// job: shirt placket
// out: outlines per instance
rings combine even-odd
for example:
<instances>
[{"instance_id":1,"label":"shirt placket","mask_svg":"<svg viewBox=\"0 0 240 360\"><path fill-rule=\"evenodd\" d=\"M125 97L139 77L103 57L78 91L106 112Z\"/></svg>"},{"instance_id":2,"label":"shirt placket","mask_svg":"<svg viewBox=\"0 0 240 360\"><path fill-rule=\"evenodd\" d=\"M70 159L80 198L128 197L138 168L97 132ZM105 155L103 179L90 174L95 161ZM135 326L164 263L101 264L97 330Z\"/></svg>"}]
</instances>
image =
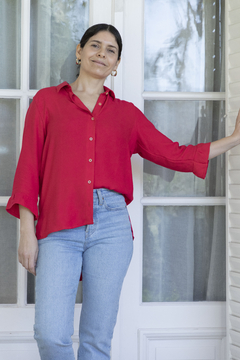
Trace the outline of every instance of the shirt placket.
<instances>
[{"instance_id":1,"label":"shirt placket","mask_svg":"<svg viewBox=\"0 0 240 360\"><path fill-rule=\"evenodd\" d=\"M86 159L86 180L87 184L86 185L88 194L88 198L93 198L94 180L95 160L96 138L96 122L98 117L101 112L104 105L105 105L106 99L106 95L108 95L108 92L105 93L100 95L100 96L92 113L89 112L89 120L87 123L87 145L86 150L87 148Z\"/></svg>"}]
</instances>

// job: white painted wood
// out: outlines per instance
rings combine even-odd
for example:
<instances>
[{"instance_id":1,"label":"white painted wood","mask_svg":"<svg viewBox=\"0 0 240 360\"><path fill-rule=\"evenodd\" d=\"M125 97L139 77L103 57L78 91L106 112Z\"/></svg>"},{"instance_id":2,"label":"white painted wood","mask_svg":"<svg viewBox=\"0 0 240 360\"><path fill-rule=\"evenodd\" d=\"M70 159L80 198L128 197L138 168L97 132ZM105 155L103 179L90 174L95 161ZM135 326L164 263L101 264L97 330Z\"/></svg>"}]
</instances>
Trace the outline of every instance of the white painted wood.
<instances>
[{"instance_id":1,"label":"white painted wood","mask_svg":"<svg viewBox=\"0 0 240 360\"><path fill-rule=\"evenodd\" d=\"M240 155L240 146L237 146L233 148L229 151L229 155Z\"/></svg>"},{"instance_id":2,"label":"white painted wood","mask_svg":"<svg viewBox=\"0 0 240 360\"><path fill-rule=\"evenodd\" d=\"M237 23L229 26L229 37L230 39L239 38L240 30L240 26L238 22Z\"/></svg>"},{"instance_id":3,"label":"white painted wood","mask_svg":"<svg viewBox=\"0 0 240 360\"><path fill-rule=\"evenodd\" d=\"M240 287L240 274L235 272L230 272L230 279L231 285L238 287ZM232 250L233 252L234 254L234 249ZM239 248L238 250L238 255L239 253ZM239 247L240 247L240 246L238 243Z\"/></svg>"},{"instance_id":4,"label":"white painted wood","mask_svg":"<svg viewBox=\"0 0 240 360\"><path fill-rule=\"evenodd\" d=\"M229 257L229 266L230 264L229 270L234 270L232 271L240 272L240 259L233 257Z\"/></svg>"},{"instance_id":5,"label":"white painted wood","mask_svg":"<svg viewBox=\"0 0 240 360\"><path fill-rule=\"evenodd\" d=\"M240 165L239 160L240 162L240 156L232 155L234 156L230 155L229 158L229 168L233 170L237 170L238 168L239 163Z\"/></svg>"},{"instance_id":6,"label":"white painted wood","mask_svg":"<svg viewBox=\"0 0 240 360\"><path fill-rule=\"evenodd\" d=\"M197 93L193 92L192 93L186 92L178 93L180 92L143 92L142 96L144 100L197 100L195 99L202 100L225 100L225 93L219 92L212 93L208 92L201 92Z\"/></svg>"},{"instance_id":7,"label":"white painted wood","mask_svg":"<svg viewBox=\"0 0 240 360\"><path fill-rule=\"evenodd\" d=\"M230 82L240 81L240 67L234 67L234 68L229 70L229 82L232 83Z\"/></svg>"},{"instance_id":8,"label":"white painted wood","mask_svg":"<svg viewBox=\"0 0 240 360\"><path fill-rule=\"evenodd\" d=\"M240 45L240 38L234 38L236 39L229 40L229 52L230 54L234 54L238 53Z\"/></svg>"},{"instance_id":9,"label":"white painted wood","mask_svg":"<svg viewBox=\"0 0 240 360\"><path fill-rule=\"evenodd\" d=\"M234 345L232 345L230 346L231 354L233 357L230 359L236 360L240 360L240 348Z\"/></svg>"},{"instance_id":10,"label":"white painted wood","mask_svg":"<svg viewBox=\"0 0 240 360\"><path fill-rule=\"evenodd\" d=\"M233 82L235 83L231 83L229 86L229 90L230 94L232 94L239 93L240 91L240 82Z\"/></svg>"},{"instance_id":11,"label":"white painted wood","mask_svg":"<svg viewBox=\"0 0 240 360\"><path fill-rule=\"evenodd\" d=\"M231 243L229 244L230 252L230 256L239 257L240 257L240 245L236 243Z\"/></svg>"},{"instance_id":12,"label":"white painted wood","mask_svg":"<svg viewBox=\"0 0 240 360\"><path fill-rule=\"evenodd\" d=\"M240 230L238 229L230 228L229 231L229 238L230 242L240 242Z\"/></svg>"},{"instance_id":13,"label":"white painted wood","mask_svg":"<svg viewBox=\"0 0 240 360\"><path fill-rule=\"evenodd\" d=\"M232 213L240 214L240 200L234 199L230 199L229 202L229 212Z\"/></svg>"},{"instance_id":14,"label":"white painted wood","mask_svg":"<svg viewBox=\"0 0 240 360\"><path fill-rule=\"evenodd\" d=\"M237 302L235 302L231 300L230 303L231 310L231 314L232 314L239 317L240 315L240 304ZM240 336L240 334L237 335Z\"/></svg>"},{"instance_id":15,"label":"white painted wood","mask_svg":"<svg viewBox=\"0 0 240 360\"><path fill-rule=\"evenodd\" d=\"M229 187L229 193L231 198L238 198L236 199L240 198L240 185L236 184L230 184Z\"/></svg>"},{"instance_id":16,"label":"white painted wood","mask_svg":"<svg viewBox=\"0 0 240 360\"><path fill-rule=\"evenodd\" d=\"M240 170L230 170L229 173L229 184L240 184Z\"/></svg>"},{"instance_id":17,"label":"white painted wood","mask_svg":"<svg viewBox=\"0 0 240 360\"><path fill-rule=\"evenodd\" d=\"M226 203L226 199L223 197L175 197L177 198L169 197L143 197L141 200L141 204L144 206L155 206L159 205L162 206L210 206L223 205L223 207Z\"/></svg>"},{"instance_id":18,"label":"white painted wood","mask_svg":"<svg viewBox=\"0 0 240 360\"><path fill-rule=\"evenodd\" d=\"M227 282L228 286L227 297L227 359L240 359L240 268L240 235L239 231L240 227L240 206L239 202L240 196L240 164L239 147L238 147L228 155L229 162L228 185L228 198L227 202L228 216L228 226L227 230L228 242L228 249L229 258L227 262L227 267L228 271ZM233 129L237 113L240 106L240 83L239 85L240 73L239 63L240 57L240 1L230 0L226 2L226 62L227 66L226 77L227 96L226 103L226 111L228 114L227 123L229 134Z\"/></svg>"},{"instance_id":19,"label":"white painted wood","mask_svg":"<svg viewBox=\"0 0 240 360\"><path fill-rule=\"evenodd\" d=\"M239 63L240 59L240 54L238 53L234 53L230 55L229 56L229 66L230 70L232 68L238 67L240 62Z\"/></svg>"},{"instance_id":20,"label":"white painted wood","mask_svg":"<svg viewBox=\"0 0 240 360\"><path fill-rule=\"evenodd\" d=\"M231 10L240 9L240 4L239 0L233 0L229 2L229 11Z\"/></svg>"},{"instance_id":21,"label":"white painted wood","mask_svg":"<svg viewBox=\"0 0 240 360\"><path fill-rule=\"evenodd\" d=\"M221 351L223 347L223 343L225 338L225 329L196 329L139 329L139 342L140 346L139 351L139 360L195 360L201 360L205 359L210 360L216 360L225 359L221 357Z\"/></svg>"},{"instance_id":22,"label":"white painted wood","mask_svg":"<svg viewBox=\"0 0 240 360\"><path fill-rule=\"evenodd\" d=\"M229 23L231 27L231 24L235 24L239 23L240 15L240 8L236 8L230 11L229 12ZM230 4L233 2L230 0L229 3Z\"/></svg>"},{"instance_id":23,"label":"white painted wood","mask_svg":"<svg viewBox=\"0 0 240 360\"><path fill-rule=\"evenodd\" d=\"M112 0L101 0L101 2L98 1L100 0L91 0L90 3L90 25L93 25L101 22L102 23L112 23Z\"/></svg>"}]
</instances>

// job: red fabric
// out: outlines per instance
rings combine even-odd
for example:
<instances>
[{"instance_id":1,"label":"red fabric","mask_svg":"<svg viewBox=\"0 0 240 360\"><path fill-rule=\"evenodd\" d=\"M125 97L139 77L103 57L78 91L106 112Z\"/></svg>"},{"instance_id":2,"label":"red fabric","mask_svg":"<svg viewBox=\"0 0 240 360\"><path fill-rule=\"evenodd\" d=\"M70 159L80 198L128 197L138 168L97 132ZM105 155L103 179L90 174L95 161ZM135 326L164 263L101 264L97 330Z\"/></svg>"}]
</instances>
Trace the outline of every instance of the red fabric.
<instances>
[{"instance_id":1,"label":"red fabric","mask_svg":"<svg viewBox=\"0 0 240 360\"><path fill-rule=\"evenodd\" d=\"M173 142L157 130L149 120L131 103L117 99L112 91L105 87L105 92L101 94L92 113L85 106L73 93L69 84L65 82L55 87L51 87L40 90L34 98L27 112L24 131L22 148L15 176L12 195L7 205L7 212L19 218L19 204L29 208L38 220L36 234L38 239L46 237L51 232L77 227L93 223L93 188L107 188L123 194L128 205L133 199L133 189L131 165L130 159L132 154L137 153L143 157L160 165L177 171L192 172L199 177L204 178L208 167L209 144L190 145L186 147ZM40 198L38 210L38 197Z\"/></svg>"}]
</instances>

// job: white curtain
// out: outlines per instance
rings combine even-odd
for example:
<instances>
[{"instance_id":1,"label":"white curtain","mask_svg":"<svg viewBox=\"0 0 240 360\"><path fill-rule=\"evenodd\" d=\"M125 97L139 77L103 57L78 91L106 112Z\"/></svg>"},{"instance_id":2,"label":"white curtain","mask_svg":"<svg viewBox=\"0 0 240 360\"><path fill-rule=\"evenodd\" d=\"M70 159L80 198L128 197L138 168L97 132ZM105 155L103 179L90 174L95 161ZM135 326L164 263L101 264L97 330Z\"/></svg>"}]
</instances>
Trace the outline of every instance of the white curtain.
<instances>
[{"instance_id":1,"label":"white curtain","mask_svg":"<svg viewBox=\"0 0 240 360\"><path fill-rule=\"evenodd\" d=\"M88 1L84 0L67 1L65 0L31 0L31 25L30 48L30 89L38 89L49 86L57 85L64 81L73 82L76 78L78 70L75 61L75 56L76 46L79 42L84 32L88 26Z\"/></svg>"}]
</instances>

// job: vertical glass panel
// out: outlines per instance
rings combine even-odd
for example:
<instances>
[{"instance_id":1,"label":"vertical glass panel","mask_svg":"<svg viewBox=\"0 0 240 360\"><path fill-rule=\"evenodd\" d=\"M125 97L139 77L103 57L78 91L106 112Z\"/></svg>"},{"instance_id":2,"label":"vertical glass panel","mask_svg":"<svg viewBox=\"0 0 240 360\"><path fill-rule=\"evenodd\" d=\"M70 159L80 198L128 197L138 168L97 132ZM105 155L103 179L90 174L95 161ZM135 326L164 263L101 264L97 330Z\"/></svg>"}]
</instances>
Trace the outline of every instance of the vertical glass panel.
<instances>
[{"instance_id":1,"label":"vertical glass panel","mask_svg":"<svg viewBox=\"0 0 240 360\"><path fill-rule=\"evenodd\" d=\"M225 207L221 206L195 207L177 207L173 206L165 207L153 207L149 206L144 208L143 235L143 302L169 302L192 301L225 301L225 288L226 284L225 265Z\"/></svg>"},{"instance_id":2,"label":"vertical glass panel","mask_svg":"<svg viewBox=\"0 0 240 360\"><path fill-rule=\"evenodd\" d=\"M34 304L35 302L35 290L34 292L35 286L35 279L34 275L28 272L27 277L27 303L30 304ZM76 297L76 304L82 303L82 282L79 282L79 284Z\"/></svg>"},{"instance_id":3,"label":"vertical glass panel","mask_svg":"<svg viewBox=\"0 0 240 360\"><path fill-rule=\"evenodd\" d=\"M156 128L171 139L180 143L180 145L196 144L202 142L210 142L218 139L224 137L225 131L225 123L224 119L225 109L225 105L223 101L145 101L145 114L150 121L154 124ZM164 168L144 159L144 182L143 186L144 192L144 196L225 196L225 157L222 155L218 157L210 160L206 178L204 181L191 173L182 173Z\"/></svg>"},{"instance_id":4,"label":"vertical glass panel","mask_svg":"<svg viewBox=\"0 0 240 360\"><path fill-rule=\"evenodd\" d=\"M145 91L179 91L183 92L224 91L224 0L173 0L169 1L161 0L145 0L145 83L144 87Z\"/></svg>"},{"instance_id":5,"label":"vertical glass panel","mask_svg":"<svg viewBox=\"0 0 240 360\"><path fill-rule=\"evenodd\" d=\"M21 37L20 39L21 31L21 0L1 0L0 3L0 68L0 89L20 89L20 75L21 53Z\"/></svg>"},{"instance_id":6,"label":"vertical glass panel","mask_svg":"<svg viewBox=\"0 0 240 360\"><path fill-rule=\"evenodd\" d=\"M5 207L0 207L0 244L1 248L0 255L0 304L13 304L17 303L17 220L6 212Z\"/></svg>"},{"instance_id":7,"label":"vertical glass panel","mask_svg":"<svg viewBox=\"0 0 240 360\"><path fill-rule=\"evenodd\" d=\"M44 87L57 85L64 81L73 82L76 78L78 71L77 65L75 63L76 55L75 57L76 46L80 39L83 33L88 28L88 1L80 0L65 1L59 0L31 0L31 22L30 51L30 89L39 89Z\"/></svg>"},{"instance_id":8,"label":"vertical glass panel","mask_svg":"<svg viewBox=\"0 0 240 360\"><path fill-rule=\"evenodd\" d=\"M19 107L20 103L19 100L13 99L0 99L0 174L1 172L0 181L0 196L8 196L11 194L14 175L15 174L17 158L18 158L19 140Z\"/></svg>"}]
</instances>

